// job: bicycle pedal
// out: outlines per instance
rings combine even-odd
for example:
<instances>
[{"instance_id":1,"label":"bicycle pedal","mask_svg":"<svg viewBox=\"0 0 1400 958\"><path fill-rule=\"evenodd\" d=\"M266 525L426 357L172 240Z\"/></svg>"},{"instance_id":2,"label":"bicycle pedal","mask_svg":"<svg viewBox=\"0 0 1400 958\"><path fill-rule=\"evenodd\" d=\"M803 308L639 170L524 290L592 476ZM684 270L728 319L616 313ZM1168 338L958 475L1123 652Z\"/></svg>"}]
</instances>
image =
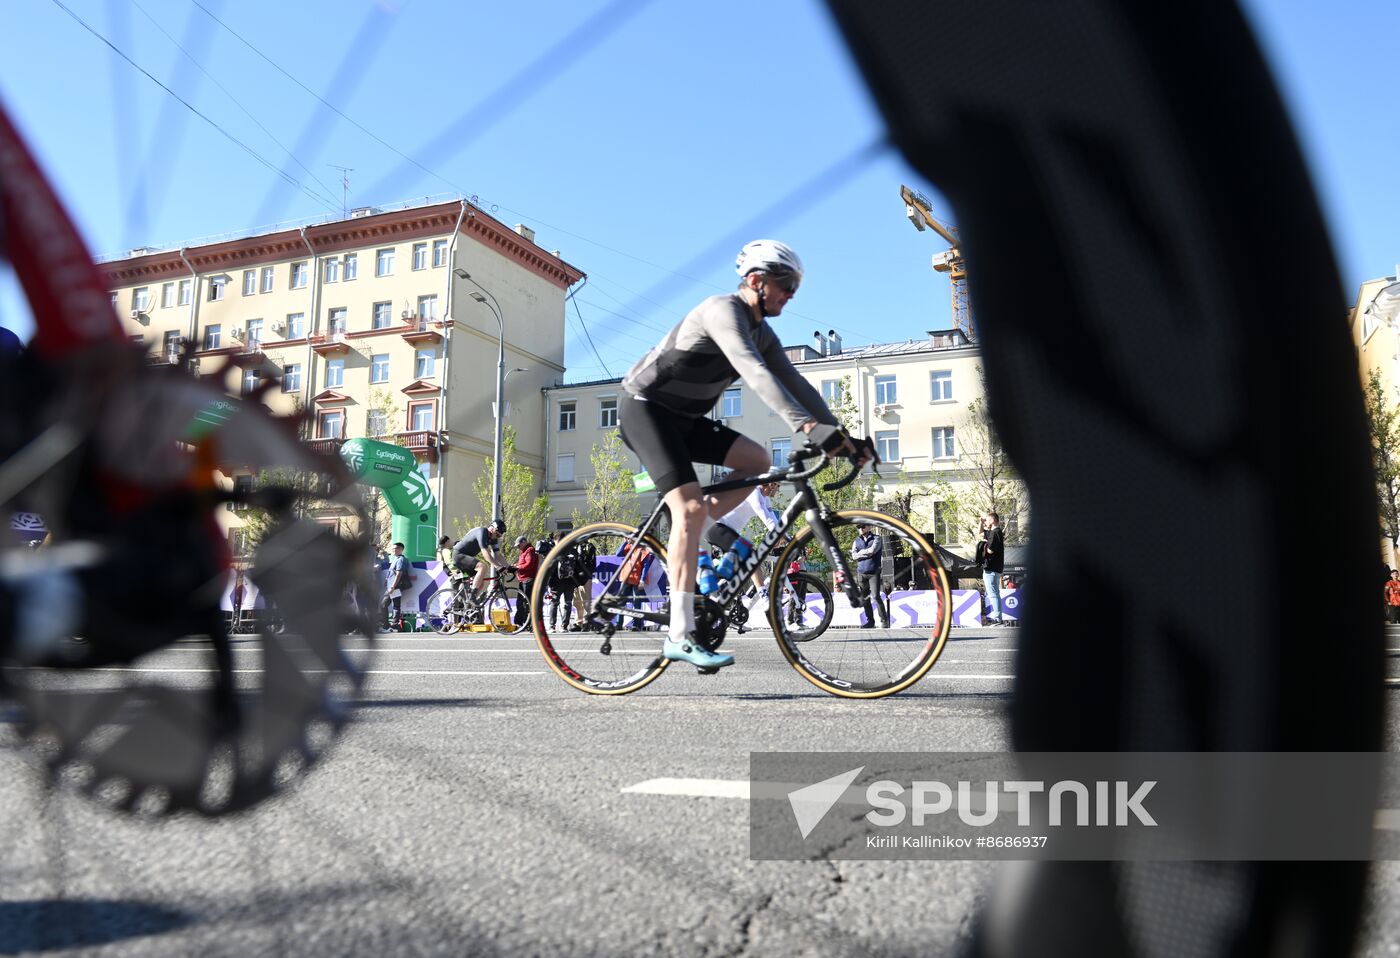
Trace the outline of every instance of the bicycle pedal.
<instances>
[{"instance_id":1,"label":"bicycle pedal","mask_svg":"<svg viewBox=\"0 0 1400 958\"><path fill-rule=\"evenodd\" d=\"M712 667L708 668L702 667L697 667L697 672L702 675L712 675L716 674L721 670L717 667Z\"/></svg>"}]
</instances>

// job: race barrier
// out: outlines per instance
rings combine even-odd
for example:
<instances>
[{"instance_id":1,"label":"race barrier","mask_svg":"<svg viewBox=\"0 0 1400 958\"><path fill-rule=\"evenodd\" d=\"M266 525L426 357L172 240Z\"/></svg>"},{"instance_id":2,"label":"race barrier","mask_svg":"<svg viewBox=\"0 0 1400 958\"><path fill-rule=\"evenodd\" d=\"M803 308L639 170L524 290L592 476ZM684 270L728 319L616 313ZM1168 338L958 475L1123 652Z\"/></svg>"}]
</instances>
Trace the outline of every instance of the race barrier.
<instances>
[{"instance_id":1,"label":"race barrier","mask_svg":"<svg viewBox=\"0 0 1400 958\"><path fill-rule=\"evenodd\" d=\"M937 594L927 590L900 590L889 594L888 600L892 627L903 628L931 625L937 618ZM448 584L449 578L444 565L438 561L421 561L408 563L416 579L404 593L401 606L405 613L424 612L431 595ZM953 628L979 628L983 626L981 611L981 594L976 590L954 590L951 595ZM853 627L865 625L865 614L861 608L852 608L841 593L833 595L835 606L832 625ZM613 556L599 556L591 590L596 598L622 560ZM1020 621L1020 589L1002 589L1002 616L1005 621ZM666 591L665 574L659 563L652 563L643 585L649 595L663 595ZM256 609L264 607L256 585L251 579L245 579L244 609ZM231 612L234 575L230 573L221 599L221 609ZM818 600L816 596L808 596L808 624L817 622L818 616L813 610ZM376 584L379 590L372 598L376 607L382 595L384 572L376 572ZM646 608L654 610L660 607L660 601L642 602ZM761 621L764 617L761 612L756 612Z\"/></svg>"}]
</instances>

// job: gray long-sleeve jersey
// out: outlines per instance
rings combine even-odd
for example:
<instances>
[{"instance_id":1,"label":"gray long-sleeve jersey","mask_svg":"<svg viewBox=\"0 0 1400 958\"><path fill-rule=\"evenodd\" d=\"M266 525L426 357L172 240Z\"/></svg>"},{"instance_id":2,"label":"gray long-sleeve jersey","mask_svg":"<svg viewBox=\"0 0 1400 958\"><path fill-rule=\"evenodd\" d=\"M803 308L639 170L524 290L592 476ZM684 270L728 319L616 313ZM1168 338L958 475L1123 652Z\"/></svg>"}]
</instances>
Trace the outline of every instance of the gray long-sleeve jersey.
<instances>
[{"instance_id":1,"label":"gray long-sleeve jersey","mask_svg":"<svg viewBox=\"0 0 1400 958\"><path fill-rule=\"evenodd\" d=\"M657 404L678 415L695 418L707 415L727 388L740 378L795 431L810 418L827 425L839 425L818 392L799 374L783 351L777 335L765 321L754 327L750 309L738 295L712 296L699 304L626 374L621 385L627 393Z\"/></svg>"}]
</instances>

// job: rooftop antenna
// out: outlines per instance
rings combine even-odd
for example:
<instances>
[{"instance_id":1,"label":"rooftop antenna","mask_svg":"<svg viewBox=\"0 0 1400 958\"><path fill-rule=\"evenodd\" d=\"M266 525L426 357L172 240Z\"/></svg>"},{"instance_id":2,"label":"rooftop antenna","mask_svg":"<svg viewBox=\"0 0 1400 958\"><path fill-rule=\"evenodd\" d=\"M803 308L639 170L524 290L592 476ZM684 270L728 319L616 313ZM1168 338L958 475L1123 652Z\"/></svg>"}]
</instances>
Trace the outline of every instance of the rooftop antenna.
<instances>
[{"instance_id":1,"label":"rooftop antenna","mask_svg":"<svg viewBox=\"0 0 1400 958\"><path fill-rule=\"evenodd\" d=\"M348 213L347 198L348 194L349 182L348 173L354 171L354 168L347 168L338 166L331 164L327 164L332 168L339 170L342 174L342 218L346 217Z\"/></svg>"}]
</instances>

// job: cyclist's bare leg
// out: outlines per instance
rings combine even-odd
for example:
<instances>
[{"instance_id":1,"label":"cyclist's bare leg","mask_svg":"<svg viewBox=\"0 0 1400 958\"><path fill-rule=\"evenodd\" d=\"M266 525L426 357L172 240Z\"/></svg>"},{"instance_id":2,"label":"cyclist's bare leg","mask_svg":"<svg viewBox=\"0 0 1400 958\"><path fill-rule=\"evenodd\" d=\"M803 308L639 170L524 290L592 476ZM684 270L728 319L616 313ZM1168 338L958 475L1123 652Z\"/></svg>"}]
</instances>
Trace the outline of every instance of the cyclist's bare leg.
<instances>
[{"instance_id":1,"label":"cyclist's bare leg","mask_svg":"<svg viewBox=\"0 0 1400 958\"><path fill-rule=\"evenodd\" d=\"M483 591L487 577L488 571L491 567L490 562L484 559L478 562L472 584L473 592L479 595Z\"/></svg>"},{"instance_id":2,"label":"cyclist's bare leg","mask_svg":"<svg viewBox=\"0 0 1400 958\"><path fill-rule=\"evenodd\" d=\"M741 436L733 443L725 457L724 466L731 471L725 480L745 478L762 474L772 466L771 456L765 448L752 440ZM709 513L712 518L721 518L746 498L753 489L744 488L709 496Z\"/></svg>"}]
</instances>

